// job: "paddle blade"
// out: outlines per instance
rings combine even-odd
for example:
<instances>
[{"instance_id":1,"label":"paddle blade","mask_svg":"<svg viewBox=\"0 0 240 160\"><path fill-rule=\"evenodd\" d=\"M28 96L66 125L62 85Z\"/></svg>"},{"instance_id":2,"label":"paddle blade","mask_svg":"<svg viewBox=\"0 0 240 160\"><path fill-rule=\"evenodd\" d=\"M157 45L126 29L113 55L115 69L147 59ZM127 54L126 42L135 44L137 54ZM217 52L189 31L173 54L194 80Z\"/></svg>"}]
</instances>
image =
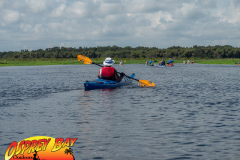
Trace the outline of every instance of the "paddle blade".
<instances>
[{"instance_id":1,"label":"paddle blade","mask_svg":"<svg viewBox=\"0 0 240 160\"><path fill-rule=\"evenodd\" d=\"M88 64L92 64L92 61L87 57L82 55L78 55L77 58L81 63Z\"/></svg>"},{"instance_id":2,"label":"paddle blade","mask_svg":"<svg viewBox=\"0 0 240 160\"><path fill-rule=\"evenodd\" d=\"M155 87L155 84L153 82L146 80L139 80L139 85L142 87Z\"/></svg>"}]
</instances>

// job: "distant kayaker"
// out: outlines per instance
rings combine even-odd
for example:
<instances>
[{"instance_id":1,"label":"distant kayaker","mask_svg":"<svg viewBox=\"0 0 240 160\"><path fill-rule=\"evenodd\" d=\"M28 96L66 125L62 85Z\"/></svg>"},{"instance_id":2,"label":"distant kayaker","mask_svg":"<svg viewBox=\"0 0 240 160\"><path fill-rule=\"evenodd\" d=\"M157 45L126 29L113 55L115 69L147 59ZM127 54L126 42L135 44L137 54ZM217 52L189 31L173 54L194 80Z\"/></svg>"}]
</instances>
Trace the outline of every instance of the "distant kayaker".
<instances>
[{"instance_id":1,"label":"distant kayaker","mask_svg":"<svg viewBox=\"0 0 240 160\"><path fill-rule=\"evenodd\" d=\"M149 65L153 65L153 63L152 58L149 62Z\"/></svg>"},{"instance_id":2,"label":"distant kayaker","mask_svg":"<svg viewBox=\"0 0 240 160\"><path fill-rule=\"evenodd\" d=\"M106 61L103 61L103 63L104 67L100 69L99 74L98 72L98 77L102 79L115 80L118 82L120 82L122 79L124 75L124 73L121 73L120 76L118 74L115 68L111 66L113 65L115 61L113 60L111 60L113 59L109 57L104 60Z\"/></svg>"},{"instance_id":3,"label":"distant kayaker","mask_svg":"<svg viewBox=\"0 0 240 160\"><path fill-rule=\"evenodd\" d=\"M170 57L168 63L169 64L171 64L175 61L171 60L171 59Z\"/></svg>"},{"instance_id":4,"label":"distant kayaker","mask_svg":"<svg viewBox=\"0 0 240 160\"><path fill-rule=\"evenodd\" d=\"M165 65L165 62L163 58L162 61L159 62L159 65Z\"/></svg>"}]
</instances>

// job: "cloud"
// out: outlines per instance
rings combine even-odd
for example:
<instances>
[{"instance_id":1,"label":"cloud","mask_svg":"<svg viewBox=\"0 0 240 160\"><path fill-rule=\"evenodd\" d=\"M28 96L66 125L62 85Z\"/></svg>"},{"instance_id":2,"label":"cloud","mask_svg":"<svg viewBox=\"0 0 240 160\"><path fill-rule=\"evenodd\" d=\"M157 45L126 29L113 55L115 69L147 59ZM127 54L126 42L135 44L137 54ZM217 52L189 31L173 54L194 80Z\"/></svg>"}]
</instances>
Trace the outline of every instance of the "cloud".
<instances>
[{"instance_id":1,"label":"cloud","mask_svg":"<svg viewBox=\"0 0 240 160\"><path fill-rule=\"evenodd\" d=\"M52 11L50 15L51 15L51 17L57 18L58 17L62 17L64 14L66 8L66 4L61 4L54 9Z\"/></svg>"},{"instance_id":2,"label":"cloud","mask_svg":"<svg viewBox=\"0 0 240 160\"><path fill-rule=\"evenodd\" d=\"M232 4L232 6L235 6L233 7L239 8L240 6L240 1L238 0L230 0Z\"/></svg>"},{"instance_id":3,"label":"cloud","mask_svg":"<svg viewBox=\"0 0 240 160\"><path fill-rule=\"evenodd\" d=\"M26 46L30 48L35 49L58 46L64 46L77 47L82 46L91 47L99 45L118 45L123 47L128 46L136 47L140 45L152 47L166 48L173 45L187 46L200 45L213 45L219 42L221 46L225 43L239 47L239 43L235 40L239 38L238 30L240 19L240 2L237 0L183 0L179 1L173 0L86 0L23 0L19 1L11 0L0 0L0 40L2 43L0 45L1 51L14 50L20 50Z\"/></svg>"},{"instance_id":4,"label":"cloud","mask_svg":"<svg viewBox=\"0 0 240 160\"><path fill-rule=\"evenodd\" d=\"M4 5L3 4L7 2L7 0L0 0L0 7Z\"/></svg>"},{"instance_id":5,"label":"cloud","mask_svg":"<svg viewBox=\"0 0 240 160\"><path fill-rule=\"evenodd\" d=\"M18 21L19 21L19 20L21 16L18 11L8 10L4 10L3 13L4 15L3 20L6 24L10 24L15 23Z\"/></svg>"},{"instance_id":6,"label":"cloud","mask_svg":"<svg viewBox=\"0 0 240 160\"><path fill-rule=\"evenodd\" d=\"M189 4L190 3L184 3L182 7L178 9L177 10L175 13L175 17L179 19L194 19L194 20L198 19L203 18L208 15L208 11L207 10L203 8L199 5L193 3Z\"/></svg>"}]
</instances>

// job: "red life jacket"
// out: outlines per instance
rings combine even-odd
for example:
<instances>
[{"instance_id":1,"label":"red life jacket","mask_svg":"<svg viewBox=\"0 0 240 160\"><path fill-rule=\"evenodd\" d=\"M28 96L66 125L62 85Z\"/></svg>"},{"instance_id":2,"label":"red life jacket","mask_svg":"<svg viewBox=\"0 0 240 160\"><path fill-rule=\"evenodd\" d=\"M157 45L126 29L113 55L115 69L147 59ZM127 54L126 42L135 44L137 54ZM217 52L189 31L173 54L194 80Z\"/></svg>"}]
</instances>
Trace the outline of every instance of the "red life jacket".
<instances>
[{"instance_id":1,"label":"red life jacket","mask_svg":"<svg viewBox=\"0 0 240 160\"><path fill-rule=\"evenodd\" d=\"M105 79L115 79L114 69L115 70L113 67L102 67L104 68L100 69L100 78Z\"/></svg>"}]
</instances>

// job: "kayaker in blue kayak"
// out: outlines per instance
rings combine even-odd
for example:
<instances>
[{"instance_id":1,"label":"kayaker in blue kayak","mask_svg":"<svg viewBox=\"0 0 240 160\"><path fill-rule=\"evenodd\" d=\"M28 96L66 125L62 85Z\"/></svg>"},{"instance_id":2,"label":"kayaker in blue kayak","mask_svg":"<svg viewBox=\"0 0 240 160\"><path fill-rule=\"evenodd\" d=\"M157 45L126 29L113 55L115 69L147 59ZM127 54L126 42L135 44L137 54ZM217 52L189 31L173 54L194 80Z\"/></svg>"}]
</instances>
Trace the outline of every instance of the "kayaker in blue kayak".
<instances>
[{"instance_id":1,"label":"kayaker in blue kayak","mask_svg":"<svg viewBox=\"0 0 240 160\"><path fill-rule=\"evenodd\" d=\"M165 65L165 62L163 58L162 61L159 62L159 65Z\"/></svg>"},{"instance_id":2,"label":"kayaker in blue kayak","mask_svg":"<svg viewBox=\"0 0 240 160\"><path fill-rule=\"evenodd\" d=\"M103 61L103 63L104 67L100 69L99 73L98 74L98 78L110 80L114 80L118 82L120 82L125 74L123 73L119 74L121 75L119 76L115 68L111 66L115 63L114 59L113 61L112 58L109 57L104 60L106 61Z\"/></svg>"},{"instance_id":3,"label":"kayaker in blue kayak","mask_svg":"<svg viewBox=\"0 0 240 160\"><path fill-rule=\"evenodd\" d=\"M149 62L149 65L153 65L153 63L152 58Z\"/></svg>"}]
</instances>

